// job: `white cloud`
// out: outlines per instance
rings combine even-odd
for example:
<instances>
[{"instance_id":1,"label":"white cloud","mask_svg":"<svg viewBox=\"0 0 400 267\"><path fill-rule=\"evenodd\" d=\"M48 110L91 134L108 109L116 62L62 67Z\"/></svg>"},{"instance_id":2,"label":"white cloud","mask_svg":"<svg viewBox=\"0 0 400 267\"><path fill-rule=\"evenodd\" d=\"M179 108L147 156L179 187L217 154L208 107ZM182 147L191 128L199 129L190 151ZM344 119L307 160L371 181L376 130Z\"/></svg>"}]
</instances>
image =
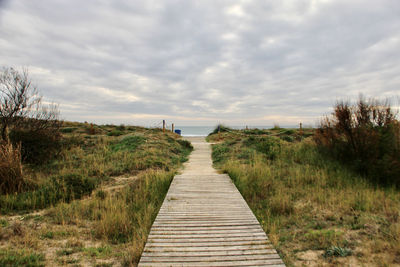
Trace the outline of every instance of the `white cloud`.
<instances>
[{"instance_id":1,"label":"white cloud","mask_svg":"<svg viewBox=\"0 0 400 267\"><path fill-rule=\"evenodd\" d=\"M366 96L397 96L400 84L400 49L400 4L397 0L367 1L326 0L240 1L123 1L101 2L66 0L53 1L49 0L35 1L9 1L0 8L0 63L5 66L28 67L33 80L47 100L58 102L64 119L104 122L150 124L165 117L187 124L214 124L221 121L231 124L296 124L300 121L313 124L322 114L328 113L336 99L355 97L362 91Z\"/></svg>"}]
</instances>

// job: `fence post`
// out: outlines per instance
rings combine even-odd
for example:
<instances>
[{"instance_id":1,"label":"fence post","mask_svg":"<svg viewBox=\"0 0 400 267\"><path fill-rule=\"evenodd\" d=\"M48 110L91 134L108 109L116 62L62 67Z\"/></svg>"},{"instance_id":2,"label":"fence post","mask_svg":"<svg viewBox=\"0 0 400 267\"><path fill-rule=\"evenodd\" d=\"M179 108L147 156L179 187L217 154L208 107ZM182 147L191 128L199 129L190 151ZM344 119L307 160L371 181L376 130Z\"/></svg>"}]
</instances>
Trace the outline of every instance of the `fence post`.
<instances>
[{"instance_id":1,"label":"fence post","mask_svg":"<svg viewBox=\"0 0 400 267\"><path fill-rule=\"evenodd\" d=\"M299 134L302 135L303 135L303 131L302 124L300 121L300 127Z\"/></svg>"},{"instance_id":2,"label":"fence post","mask_svg":"<svg viewBox=\"0 0 400 267\"><path fill-rule=\"evenodd\" d=\"M165 132L165 129L166 125L165 120L163 120L163 132Z\"/></svg>"},{"instance_id":3,"label":"fence post","mask_svg":"<svg viewBox=\"0 0 400 267\"><path fill-rule=\"evenodd\" d=\"M174 123L172 123L172 133L174 133Z\"/></svg>"}]
</instances>

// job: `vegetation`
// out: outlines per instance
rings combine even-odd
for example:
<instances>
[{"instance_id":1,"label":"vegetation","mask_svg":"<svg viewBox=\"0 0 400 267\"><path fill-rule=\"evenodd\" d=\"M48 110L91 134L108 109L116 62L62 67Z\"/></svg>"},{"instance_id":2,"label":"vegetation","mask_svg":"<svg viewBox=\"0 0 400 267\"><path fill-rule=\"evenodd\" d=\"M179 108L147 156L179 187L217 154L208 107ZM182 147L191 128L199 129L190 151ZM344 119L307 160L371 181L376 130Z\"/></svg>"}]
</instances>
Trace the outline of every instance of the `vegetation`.
<instances>
[{"instance_id":1,"label":"vegetation","mask_svg":"<svg viewBox=\"0 0 400 267\"><path fill-rule=\"evenodd\" d=\"M4 68L0 73L0 127L1 131L0 148L0 170L1 174L0 193L18 193L31 188L30 178L25 176L22 170L22 162L29 163L42 164L56 156L61 149L61 135L59 131L62 123L58 118L58 108L54 105L46 106L42 104L42 98L39 96L37 88L33 86L28 76L27 69L20 72L12 68Z\"/></svg>"},{"instance_id":2,"label":"vegetation","mask_svg":"<svg viewBox=\"0 0 400 267\"><path fill-rule=\"evenodd\" d=\"M20 147L15 147L8 143L0 144L0 194L5 194L10 193L17 192L21 191L25 184L25 180L23 179L22 168L21 160Z\"/></svg>"},{"instance_id":3,"label":"vegetation","mask_svg":"<svg viewBox=\"0 0 400 267\"><path fill-rule=\"evenodd\" d=\"M341 101L336 104L333 115L326 117L322 120L314 138L320 149L336 159L340 160L374 181L387 185L396 185L400 188L400 122L396 119L397 113L391 109L389 103L375 100L366 101L361 96L357 103L352 105L348 102Z\"/></svg>"},{"instance_id":4,"label":"vegetation","mask_svg":"<svg viewBox=\"0 0 400 267\"><path fill-rule=\"evenodd\" d=\"M214 134L224 132L230 132L232 129L231 128L221 124L220 124L218 125L217 125L215 129L214 129L212 133L209 134Z\"/></svg>"},{"instance_id":5,"label":"vegetation","mask_svg":"<svg viewBox=\"0 0 400 267\"><path fill-rule=\"evenodd\" d=\"M32 267L41 266L45 266L44 263L44 255L39 253L31 253L23 250L19 251L11 250L6 250L0 249L0 266L28 266Z\"/></svg>"},{"instance_id":6,"label":"vegetation","mask_svg":"<svg viewBox=\"0 0 400 267\"><path fill-rule=\"evenodd\" d=\"M313 137L314 129L283 129L277 128L266 130L234 130L224 133L209 135L208 141L221 141L213 147L213 159L216 167L230 176L258 219L285 262L289 266L314 265L365 265L386 266L400 264L400 194L397 188L379 186L350 166L341 162L322 152Z\"/></svg>"},{"instance_id":7,"label":"vegetation","mask_svg":"<svg viewBox=\"0 0 400 267\"><path fill-rule=\"evenodd\" d=\"M164 133L159 129L149 129L131 126L96 125L85 123L64 122L60 128L61 136L61 149L56 157L38 164L25 162L21 165L16 165L16 170L22 166L23 175L22 183L30 182L19 190L3 191L0 197L0 259L10 265L17 265L22 261L9 261L10 257L24 258L33 255L41 260L31 266L75 264L109 266L118 262L126 266L135 265L138 261L152 223L161 205L173 176L192 150L191 144L170 132ZM108 134L119 130L121 135ZM22 251L30 246L33 251ZM9 154L18 156L18 151Z\"/></svg>"}]
</instances>

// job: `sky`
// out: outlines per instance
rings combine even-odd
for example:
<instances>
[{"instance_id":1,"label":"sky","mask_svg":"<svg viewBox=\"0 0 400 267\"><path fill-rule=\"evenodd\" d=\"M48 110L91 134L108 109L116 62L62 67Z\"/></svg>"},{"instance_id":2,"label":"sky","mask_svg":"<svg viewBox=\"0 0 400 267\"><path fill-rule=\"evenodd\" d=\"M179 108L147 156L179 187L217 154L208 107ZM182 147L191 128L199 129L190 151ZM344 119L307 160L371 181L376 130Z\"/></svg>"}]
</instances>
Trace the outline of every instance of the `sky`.
<instances>
[{"instance_id":1,"label":"sky","mask_svg":"<svg viewBox=\"0 0 400 267\"><path fill-rule=\"evenodd\" d=\"M366 97L397 98L400 90L400 0L234 0L230 1L208 0L195 1L181 0L138 1L134 0L12 0L0 0L0 67L27 68L31 79L43 96L45 101L58 103L62 119L74 121L152 126L158 125L162 120L179 125L215 125L220 122L229 125L295 125L299 123L315 125L322 116L330 113L336 100L356 99L361 92Z\"/></svg>"}]
</instances>

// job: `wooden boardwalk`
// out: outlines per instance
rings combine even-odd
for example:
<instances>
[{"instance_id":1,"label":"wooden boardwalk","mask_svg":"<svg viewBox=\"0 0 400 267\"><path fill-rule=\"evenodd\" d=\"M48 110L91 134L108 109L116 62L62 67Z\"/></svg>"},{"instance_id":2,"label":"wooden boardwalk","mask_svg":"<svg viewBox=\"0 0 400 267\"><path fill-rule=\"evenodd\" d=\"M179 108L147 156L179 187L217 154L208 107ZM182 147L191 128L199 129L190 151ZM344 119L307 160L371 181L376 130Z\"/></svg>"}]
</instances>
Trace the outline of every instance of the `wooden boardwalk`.
<instances>
[{"instance_id":1,"label":"wooden boardwalk","mask_svg":"<svg viewBox=\"0 0 400 267\"><path fill-rule=\"evenodd\" d=\"M204 138L189 138L195 149L185 167L183 174L175 176L157 217L152 227L140 261L139 266L274 266L285 266L252 212L245 201L228 176L224 174L219 174L212 168L211 153L210 145L205 142Z\"/></svg>"}]
</instances>

